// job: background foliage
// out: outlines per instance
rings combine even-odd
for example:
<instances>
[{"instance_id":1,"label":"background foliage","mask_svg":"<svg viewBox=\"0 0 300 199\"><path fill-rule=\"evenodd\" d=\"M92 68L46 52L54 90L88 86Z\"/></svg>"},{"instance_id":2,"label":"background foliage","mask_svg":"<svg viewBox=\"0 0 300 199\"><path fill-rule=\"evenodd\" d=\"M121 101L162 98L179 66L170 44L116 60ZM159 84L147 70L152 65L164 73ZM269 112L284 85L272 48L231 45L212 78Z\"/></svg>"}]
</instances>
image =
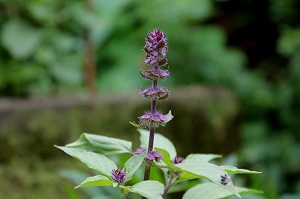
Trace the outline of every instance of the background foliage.
<instances>
[{"instance_id":1,"label":"background foliage","mask_svg":"<svg viewBox=\"0 0 300 199\"><path fill-rule=\"evenodd\" d=\"M300 197L300 164L299 160L300 148L300 78L300 53L299 0L231 0L227 1L195 0L184 1L180 0L150 1L126 0L91 0L92 10L87 10L85 1L71 0L59 1L35 0L21 1L0 0L0 96L19 97L23 96L50 95L85 92L84 77L84 54L86 29L88 29L95 48L97 72L97 87L100 92L107 90L123 91L140 87L143 83L137 72L143 64L143 53L141 49L144 44L143 38L148 30L158 27L165 31L169 40L169 63L173 77L166 83L175 86L201 84L227 87L237 94L243 106L241 132L244 141L238 153L239 164L250 165L264 172L261 179L249 179L249 186L264 189L266 198L283 198Z\"/></svg>"}]
</instances>

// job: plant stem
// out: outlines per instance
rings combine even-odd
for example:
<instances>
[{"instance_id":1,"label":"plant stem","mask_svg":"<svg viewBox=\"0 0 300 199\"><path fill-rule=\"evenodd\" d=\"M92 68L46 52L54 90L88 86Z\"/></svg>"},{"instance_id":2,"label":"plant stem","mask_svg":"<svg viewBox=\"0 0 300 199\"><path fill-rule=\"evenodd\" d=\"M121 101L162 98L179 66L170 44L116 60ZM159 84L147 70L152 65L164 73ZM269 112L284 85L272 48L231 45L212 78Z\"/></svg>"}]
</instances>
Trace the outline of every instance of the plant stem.
<instances>
[{"instance_id":1,"label":"plant stem","mask_svg":"<svg viewBox=\"0 0 300 199\"><path fill-rule=\"evenodd\" d=\"M148 149L148 153L152 151L153 151L154 139L155 132L156 128L151 126L149 136ZM150 179L151 168L151 164L152 163L148 162L145 167L144 176L144 181L145 181ZM154 113L156 112L156 100L151 100L151 112ZM157 87L157 80L153 80L152 83L152 87L155 88ZM144 197L142 197L142 199L147 199ZM148 159L147 161L149 161Z\"/></svg>"},{"instance_id":2,"label":"plant stem","mask_svg":"<svg viewBox=\"0 0 300 199\"><path fill-rule=\"evenodd\" d=\"M174 178L174 177L172 174L171 176L167 182L163 193L162 196L164 199L166 197L167 193L169 190L171 186L172 182Z\"/></svg>"}]
</instances>

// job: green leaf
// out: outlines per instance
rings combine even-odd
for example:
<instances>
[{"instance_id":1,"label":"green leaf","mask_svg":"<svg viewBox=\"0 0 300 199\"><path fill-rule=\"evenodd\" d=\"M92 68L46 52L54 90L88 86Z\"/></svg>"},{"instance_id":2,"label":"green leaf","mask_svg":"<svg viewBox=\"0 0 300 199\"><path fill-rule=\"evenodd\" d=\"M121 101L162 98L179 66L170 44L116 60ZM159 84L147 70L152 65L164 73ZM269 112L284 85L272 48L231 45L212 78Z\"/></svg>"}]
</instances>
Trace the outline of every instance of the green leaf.
<instances>
[{"instance_id":1,"label":"green leaf","mask_svg":"<svg viewBox=\"0 0 300 199\"><path fill-rule=\"evenodd\" d=\"M109 177L111 176L111 172L113 169L117 169L117 167L115 163L103 155L92 152L87 151L82 149L73 148L63 147L55 146L60 149L71 156L72 156L78 159L84 163L90 168L95 170L99 172L107 177Z\"/></svg>"},{"instance_id":2,"label":"green leaf","mask_svg":"<svg viewBox=\"0 0 300 199\"><path fill-rule=\"evenodd\" d=\"M107 136L95 135L91 134L83 133L78 140L74 142L67 145L66 146L66 147L75 148L79 148L87 150L92 151L105 155L115 155L125 153L132 153L132 143L128 141L115 138L105 137Z\"/></svg>"},{"instance_id":3,"label":"green leaf","mask_svg":"<svg viewBox=\"0 0 300 199\"><path fill-rule=\"evenodd\" d=\"M177 153L175 148L173 144L169 139L158 133L155 133L154 146L154 148L160 148L166 150L170 154L170 158L173 159L177 156ZM149 135L149 131L147 130L142 129L138 129L139 133L140 133L140 137L141 147L147 148L148 146Z\"/></svg>"},{"instance_id":4,"label":"green leaf","mask_svg":"<svg viewBox=\"0 0 300 199\"><path fill-rule=\"evenodd\" d=\"M126 162L124 166L126 170L126 175L127 179L131 179L131 178L134 173L141 165L146 155L147 151L144 151L143 153L136 155L135 155L128 160Z\"/></svg>"},{"instance_id":5,"label":"green leaf","mask_svg":"<svg viewBox=\"0 0 300 199\"><path fill-rule=\"evenodd\" d=\"M182 170L183 172L178 181L178 182L195 178L203 178L207 179L212 182L221 186L225 188L237 196L240 197L239 193L237 192L231 184L226 185L222 185L221 182L221 175L227 174L225 170L218 166L210 163L206 163L190 162L184 162L171 167L176 170L176 167Z\"/></svg>"},{"instance_id":6,"label":"green leaf","mask_svg":"<svg viewBox=\"0 0 300 199\"><path fill-rule=\"evenodd\" d=\"M208 162L213 159L222 157L221 155L213 154L192 154L188 155L185 159L185 162L191 162L204 163Z\"/></svg>"},{"instance_id":7,"label":"green leaf","mask_svg":"<svg viewBox=\"0 0 300 199\"><path fill-rule=\"evenodd\" d=\"M228 174L258 174L263 172L254 171L252 171L245 169L240 169L236 167L228 165L219 166L222 168L226 171L227 171Z\"/></svg>"},{"instance_id":8,"label":"green leaf","mask_svg":"<svg viewBox=\"0 0 300 199\"><path fill-rule=\"evenodd\" d=\"M140 195L149 199L162 199L162 195L164 190L164 185L157 181L147 180L149 181L143 181L136 184L130 187L126 187L124 188L131 192L140 194Z\"/></svg>"},{"instance_id":9,"label":"green leaf","mask_svg":"<svg viewBox=\"0 0 300 199\"><path fill-rule=\"evenodd\" d=\"M142 125L132 122L129 122L131 125L137 128L142 128Z\"/></svg>"},{"instance_id":10,"label":"green leaf","mask_svg":"<svg viewBox=\"0 0 300 199\"><path fill-rule=\"evenodd\" d=\"M216 199L221 198L228 197L233 195L233 193L219 185L212 183L204 183L196 186L195 186L187 191L183 196L183 199L200 199L198 198L205 199ZM238 193L243 194L249 194L254 193L254 194L258 193L262 193L261 191L250 189L239 187L235 187Z\"/></svg>"},{"instance_id":11,"label":"green leaf","mask_svg":"<svg viewBox=\"0 0 300 199\"><path fill-rule=\"evenodd\" d=\"M154 149L163 155L163 156L161 160L163 162L167 165L169 165L173 164L170 158L170 156L168 152L168 151L165 150L160 148L156 148Z\"/></svg>"},{"instance_id":12,"label":"green leaf","mask_svg":"<svg viewBox=\"0 0 300 199\"><path fill-rule=\"evenodd\" d=\"M12 55L13 56L18 59L23 59L27 58L33 54L40 43L41 41L42 36L41 31L36 29L32 27L28 24L21 20L17 19L11 19L4 24L2 28L1 37L1 41L3 45Z\"/></svg>"},{"instance_id":13,"label":"green leaf","mask_svg":"<svg viewBox=\"0 0 300 199\"><path fill-rule=\"evenodd\" d=\"M74 188L77 188L92 186L116 186L117 183L113 183L108 177L100 175L95 176L86 178L86 180L85 180L79 185Z\"/></svg>"}]
</instances>

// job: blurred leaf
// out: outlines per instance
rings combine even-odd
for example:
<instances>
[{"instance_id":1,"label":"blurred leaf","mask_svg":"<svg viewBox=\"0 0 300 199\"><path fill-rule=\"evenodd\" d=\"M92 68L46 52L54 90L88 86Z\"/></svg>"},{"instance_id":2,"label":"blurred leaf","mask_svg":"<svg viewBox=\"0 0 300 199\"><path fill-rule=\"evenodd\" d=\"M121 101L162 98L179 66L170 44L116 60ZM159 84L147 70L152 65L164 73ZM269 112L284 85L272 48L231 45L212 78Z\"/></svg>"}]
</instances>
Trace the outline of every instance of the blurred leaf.
<instances>
[{"instance_id":1,"label":"blurred leaf","mask_svg":"<svg viewBox=\"0 0 300 199\"><path fill-rule=\"evenodd\" d=\"M298 50L300 46L300 31L299 27L298 29L287 28L285 29L284 29L279 40L278 45L278 51L284 55L289 56L293 55L297 48Z\"/></svg>"},{"instance_id":2,"label":"blurred leaf","mask_svg":"<svg viewBox=\"0 0 300 199\"><path fill-rule=\"evenodd\" d=\"M144 20L149 22L149 25L155 24L158 26L165 24L169 25L172 24L180 24L184 21L199 20L203 20L212 15L213 11L213 6L212 1L208 0L200 0L202 1L194 0L183 1L181 0L167 0L163 1L155 0L151 0L153 1L144 2L138 11L140 15L144 18ZM158 16L160 17L153 17Z\"/></svg>"},{"instance_id":3,"label":"blurred leaf","mask_svg":"<svg viewBox=\"0 0 300 199\"><path fill-rule=\"evenodd\" d=\"M25 22L19 19L10 19L10 20L6 22L3 26L1 33L1 41L4 47L17 59L23 59L27 58L33 54L40 43L42 38L42 34L40 30L37 29L32 27Z\"/></svg>"}]
</instances>

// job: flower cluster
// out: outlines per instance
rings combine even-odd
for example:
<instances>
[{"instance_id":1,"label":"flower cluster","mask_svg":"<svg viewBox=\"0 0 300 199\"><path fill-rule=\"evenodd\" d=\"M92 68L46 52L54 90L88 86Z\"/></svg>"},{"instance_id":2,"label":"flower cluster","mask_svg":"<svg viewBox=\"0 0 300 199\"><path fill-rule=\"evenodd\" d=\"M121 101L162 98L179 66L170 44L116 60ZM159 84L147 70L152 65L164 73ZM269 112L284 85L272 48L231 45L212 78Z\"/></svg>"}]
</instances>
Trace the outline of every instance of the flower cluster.
<instances>
[{"instance_id":1,"label":"flower cluster","mask_svg":"<svg viewBox=\"0 0 300 199\"><path fill-rule=\"evenodd\" d=\"M139 93L144 98L151 99L152 104L159 100L164 100L168 98L170 94L169 90L163 88L157 85L158 79L166 79L170 74L169 69L165 70L161 69L161 67L166 66L168 61L166 57L168 50L166 38L164 32L155 28L153 32L149 32L146 38L146 43L144 47L144 50L146 54L145 63L151 66L146 70L141 70L140 73L145 79L152 80L152 85L146 88ZM155 107L152 107L151 111L147 112L139 118L141 127L142 126L149 129L156 128L159 126L164 126L168 121L166 117L158 111L156 109L156 104Z\"/></svg>"},{"instance_id":2,"label":"flower cluster","mask_svg":"<svg viewBox=\"0 0 300 199\"><path fill-rule=\"evenodd\" d=\"M165 88L160 87L154 88L151 86L141 91L140 93L143 98L147 98L151 100L160 100L167 99L170 93L169 91L164 89Z\"/></svg>"},{"instance_id":3,"label":"flower cluster","mask_svg":"<svg viewBox=\"0 0 300 199\"><path fill-rule=\"evenodd\" d=\"M140 123L140 125L146 128L151 127L165 126L165 125L168 121L168 120L165 115L164 116L161 112L157 111L153 113L149 111L143 115L139 117Z\"/></svg>"},{"instance_id":4,"label":"flower cluster","mask_svg":"<svg viewBox=\"0 0 300 199\"><path fill-rule=\"evenodd\" d=\"M151 151L147 153L146 158L147 159L152 161L154 160L158 162L159 161L160 161L163 156L162 154L156 151ZM136 155L144 152L145 151L147 150L144 148L138 148L134 153L135 155L136 153Z\"/></svg>"},{"instance_id":5,"label":"flower cluster","mask_svg":"<svg viewBox=\"0 0 300 199\"><path fill-rule=\"evenodd\" d=\"M141 70L140 73L143 77L150 80L165 79L170 76L170 71L169 69L165 70L159 69L148 69L146 70Z\"/></svg>"},{"instance_id":6,"label":"flower cluster","mask_svg":"<svg viewBox=\"0 0 300 199\"><path fill-rule=\"evenodd\" d=\"M164 66L166 65L168 60L167 61L166 55L168 50L165 33L158 29L153 30L155 31L149 33L146 39L146 43L144 47L144 51L146 52L146 56L145 63L148 64L149 64L155 67L158 66Z\"/></svg>"},{"instance_id":7,"label":"flower cluster","mask_svg":"<svg viewBox=\"0 0 300 199\"><path fill-rule=\"evenodd\" d=\"M121 168L122 169L113 169L111 173L112 175L112 179L116 182L120 184L124 182L126 179L126 170Z\"/></svg>"}]
</instances>

